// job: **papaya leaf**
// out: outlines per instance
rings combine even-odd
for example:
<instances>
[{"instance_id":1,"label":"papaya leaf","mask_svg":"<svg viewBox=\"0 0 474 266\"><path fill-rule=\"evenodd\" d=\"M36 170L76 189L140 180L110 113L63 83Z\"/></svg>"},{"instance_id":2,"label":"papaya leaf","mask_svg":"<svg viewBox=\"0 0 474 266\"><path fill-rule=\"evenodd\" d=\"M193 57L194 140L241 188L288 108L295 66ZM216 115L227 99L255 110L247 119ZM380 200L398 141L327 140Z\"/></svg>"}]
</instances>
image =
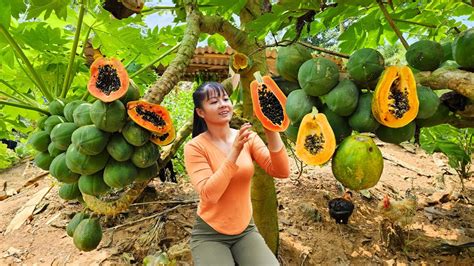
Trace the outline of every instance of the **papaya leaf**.
<instances>
[{"instance_id":1,"label":"papaya leaf","mask_svg":"<svg viewBox=\"0 0 474 266\"><path fill-rule=\"evenodd\" d=\"M241 10L245 5L247 2L247 0L228 1L216 0L203 0L198 2L202 5L206 5L215 6L216 8L217 14L226 18L229 18L231 14L239 14Z\"/></svg>"},{"instance_id":2,"label":"papaya leaf","mask_svg":"<svg viewBox=\"0 0 474 266\"><path fill-rule=\"evenodd\" d=\"M68 0L30 0L30 6L28 12L27 19L36 18L40 17L44 12L43 19L48 19L51 15L53 10L58 18L66 19L67 15L67 5L71 2Z\"/></svg>"},{"instance_id":3,"label":"papaya leaf","mask_svg":"<svg viewBox=\"0 0 474 266\"><path fill-rule=\"evenodd\" d=\"M63 45L67 44L70 41L63 37L61 28L53 28L43 21L42 23L36 23L32 25L33 27L23 30L21 35L17 35L17 38L23 41L24 44L28 45L32 48L39 51L61 51Z\"/></svg>"},{"instance_id":4,"label":"papaya leaf","mask_svg":"<svg viewBox=\"0 0 474 266\"><path fill-rule=\"evenodd\" d=\"M287 10L278 5L274 5L271 13L266 13L252 21L247 24L247 30L251 36L261 40L266 37L269 32L275 32L279 30L283 24L287 24L291 21L289 19L293 14Z\"/></svg>"},{"instance_id":5,"label":"papaya leaf","mask_svg":"<svg viewBox=\"0 0 474 266\"><path fill-rule=\"evenodd\" d=\"M2 25L7 31L10 25L11 15L11 6L8 0L0 0L0 7L1 5L0 12L0 25Z\"/></svg>"},{"instance_id":6,"label":"papaya leaf","mask_svg":"<svg viewBox=\"0 0 474 266\"><path fill-rule=\"evenodd\" d=\"M227 40L226 42L225 38L220 35L216 34L209 36L208 40L208 45L215 49L219 52L224 53L226 49L227 45Z\"/></svg>"}]
</instances>

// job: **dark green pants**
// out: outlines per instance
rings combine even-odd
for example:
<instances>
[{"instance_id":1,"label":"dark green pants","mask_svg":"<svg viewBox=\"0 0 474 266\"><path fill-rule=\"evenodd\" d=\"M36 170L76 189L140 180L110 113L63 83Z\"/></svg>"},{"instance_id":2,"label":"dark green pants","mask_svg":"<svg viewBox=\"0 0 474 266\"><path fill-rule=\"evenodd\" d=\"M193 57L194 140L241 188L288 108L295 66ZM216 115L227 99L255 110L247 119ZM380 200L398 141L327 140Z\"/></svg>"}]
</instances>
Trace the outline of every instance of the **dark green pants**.
<instances>
[{"instance_id":1,"label":"dark green pants","mask_svg":"<svg viewBox=\"0 0 474 266\"><path fill-rule=\"evenodd\" d=\"M240 235L228 235L222 234L216 231L198 216L193 229L190 244L194 265L198 266L217 265L221 266L228 265L235 265L236 263L240 266L245 266L250 265L254 266L267 265L280 265L275 256L267 246L252 220L247 228Z\"/></svg>"}]
</instances>

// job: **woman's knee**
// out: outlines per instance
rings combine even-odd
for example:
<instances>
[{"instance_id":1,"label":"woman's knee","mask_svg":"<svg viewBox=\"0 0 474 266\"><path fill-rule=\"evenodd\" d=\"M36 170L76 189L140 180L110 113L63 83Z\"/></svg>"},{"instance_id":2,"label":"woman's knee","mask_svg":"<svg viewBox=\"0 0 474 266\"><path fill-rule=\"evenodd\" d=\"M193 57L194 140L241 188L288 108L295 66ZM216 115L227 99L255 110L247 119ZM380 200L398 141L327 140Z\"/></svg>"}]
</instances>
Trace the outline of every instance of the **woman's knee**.
<instances>
[{"instance_id":1,"label":"woman's knee","mask_svg":"<svg viewBox=\"0 0 474 266\"><path fill-rule=\"evenodd\" d=\"M191 248L192 257L195 266L206 265L235 265L233 257L229 247L223 243L208 241L210 242L206 242L200 243L195 246Z\"/></svg>"},{"instance_id":2,"label":"woman's knee","mask_svg":"<svg viewBox=\"0 0 474 266\"><path fill-rule=\"evenodd\" d=\"M251 265L279 265L278 260L266 244L262 236L256 231L250 233L245 236L238 242L232 246L231 250L235 260L240 266Z\"/></svg>"}]
</instances>

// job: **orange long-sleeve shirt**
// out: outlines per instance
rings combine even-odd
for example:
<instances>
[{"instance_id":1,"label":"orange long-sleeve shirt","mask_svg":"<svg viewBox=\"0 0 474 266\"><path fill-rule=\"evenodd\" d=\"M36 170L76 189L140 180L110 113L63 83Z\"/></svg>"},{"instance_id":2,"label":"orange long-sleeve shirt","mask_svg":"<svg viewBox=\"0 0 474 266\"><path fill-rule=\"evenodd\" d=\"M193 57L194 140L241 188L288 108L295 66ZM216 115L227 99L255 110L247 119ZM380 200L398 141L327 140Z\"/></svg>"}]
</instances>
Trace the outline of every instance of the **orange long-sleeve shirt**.
<instances>
[{"instance_id":1,"label":"orange long-sleeve shirt","mask_svg":"<svg viewBox=\"0 0 474 266\"><path fill-rule=\"evenodd\" d=\"M288 156L284 147L279 152L270 152L262 140L256 133L252 133L237 159L236 163L227 160L227 155L212 142L208 133L202 133L186 144L184 148L185 166L188 174L195 189L199 194L200 198L197 214L207 223L218 232L229 235L237 235L244 231L251 219L252 211L250 192L251 177L254 173L253 160L272 177L285 178L289 176L290 170Z\"/></svg>"}]
</instances>

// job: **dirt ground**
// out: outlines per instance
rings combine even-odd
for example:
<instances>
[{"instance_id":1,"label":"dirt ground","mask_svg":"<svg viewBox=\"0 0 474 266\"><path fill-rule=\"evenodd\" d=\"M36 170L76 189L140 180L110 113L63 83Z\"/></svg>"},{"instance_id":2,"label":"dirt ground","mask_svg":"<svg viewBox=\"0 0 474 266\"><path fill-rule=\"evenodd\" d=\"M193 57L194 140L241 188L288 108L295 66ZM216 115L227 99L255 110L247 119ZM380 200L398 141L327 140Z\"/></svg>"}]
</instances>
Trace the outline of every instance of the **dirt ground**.
<instances>
[{"instance_id":1,"label":"dirt ground","mask_svg":"<svg viewBox=\"0 0 474 266\"><path fill-rule=\"evenodd\" d=\"M293 159L293 172L289 179L275 181L279 203L280 248L279 259L283 265L412 265L474 265L474 249L443 249L439 246L444 243L456 245L474 241L474 181L472 177L464 182L464 191L460 193L461 188L458 176L448 167L446 158L438 154L431 156L425 153L419 148L378 143L385 158L384 171L380 181L374 188L369 189L370 198L354 192L355 211L347 225L338 225L328 216L327 200L341 196L342 190L332 175L330 165L322 167L304 167L302 175ZM192 201L198 197L185 177L179 178L179 183L162 183L158 180L151 182L142 197L125 213L102 221L104 233L102 241L97 249L91 252L81 252L75 248L72 239L66 235L65 227L74 213L83 209L79 202L65 202L57 195L58 185L51 176L45 176L33 185L0 202L0 264L53 265L76 264L92 265L103 264L128 264L141 263L144 257L164 250L181 265L191 265L191 258L187 244L196 212L196 204ZM418 206L414 222L404 229L406 240L404 247L393 250L385 246L381 239L379 229L382 218L377 209L378 204L385 194L396 199L402 199L407 189L417 196ZM0 173L0 185L6 181L7 190L21 187L25 181L43 172L29 163L25 163ZM7 227L17 212L39 191L52 185L52 188L36 206L32 216L17 230L7 233Z\"/></svg>"}]
</instances>

